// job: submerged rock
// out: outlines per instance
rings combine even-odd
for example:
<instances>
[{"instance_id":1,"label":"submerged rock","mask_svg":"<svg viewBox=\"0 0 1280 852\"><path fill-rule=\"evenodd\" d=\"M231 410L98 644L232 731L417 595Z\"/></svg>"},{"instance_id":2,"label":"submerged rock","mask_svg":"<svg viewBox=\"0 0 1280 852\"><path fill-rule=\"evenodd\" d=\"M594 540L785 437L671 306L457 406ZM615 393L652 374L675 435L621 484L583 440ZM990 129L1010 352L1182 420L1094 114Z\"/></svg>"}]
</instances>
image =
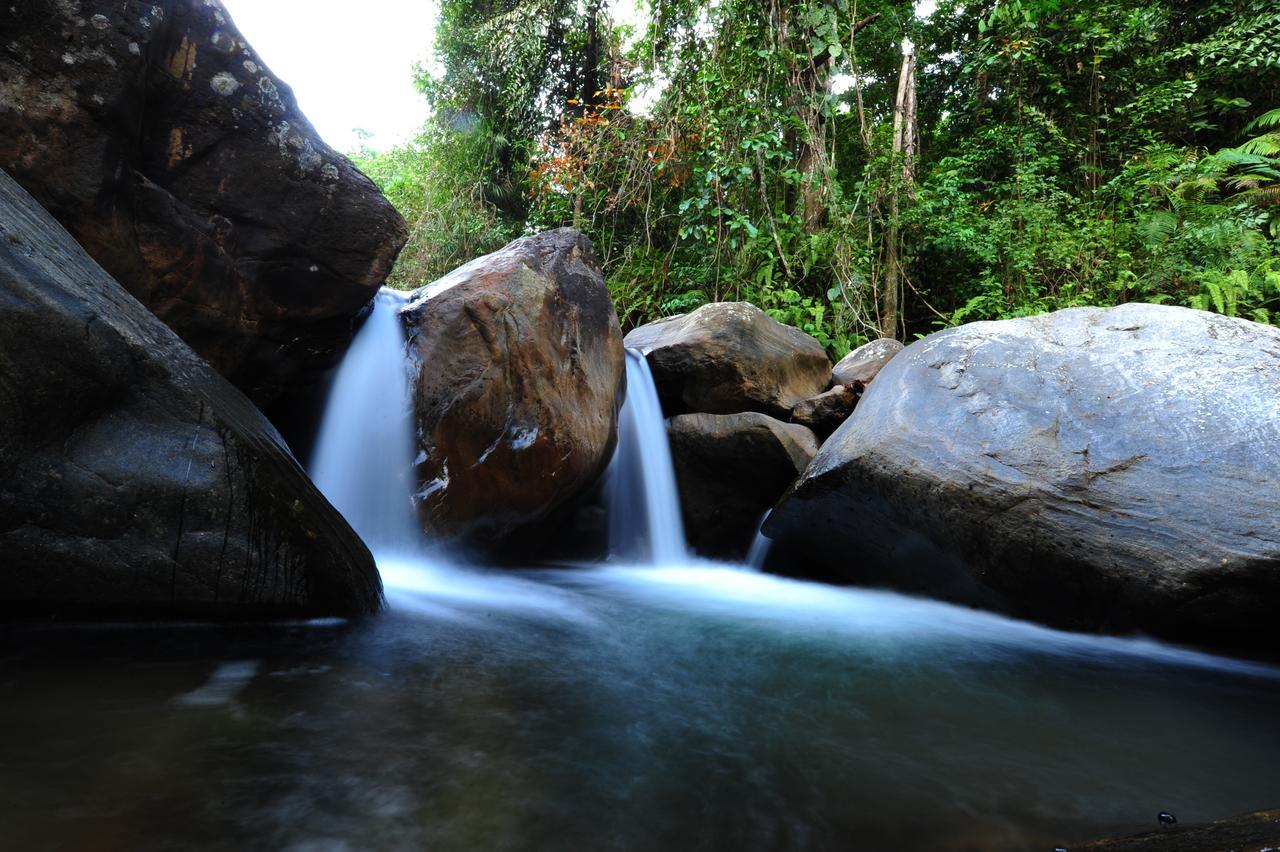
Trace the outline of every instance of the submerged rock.
<instances>
[{"instance_id":1,"label":"submerged rock","mask_svg":"<svg viewBox=\"0 0 1280 852\"><path fill-rule=\"evenodd\" d=\"M833 381L839 385L867 387L888 362L904 349L903 344L893 338L882 338L870 342L848 353L833 368Z\"/></svg>"},{"instance_id":2,"label":"submerged rock","mask_svg":"<svg viewBox=\"0 0 1280 852\"><path fill-rule=\"evenodd\" d=\"M748 550L764 512L770 509L808 464L819 448L813 432L799 424L785 423L755 411L724 415L695 413L676 416L668 421L668 433L687 541L694 550L706 557L741 558Z\"/></svg>"},{"instance_id":3,"label":"submerged rock","mask_svg":"<svg viewBox=\"0 0 1280 852\"><path fill-rule=\"evenodd\" d=\"M435 539L460 541L491 554L592 486L604 470L616 445L618 409L624 384L624 353L620 325L589 238L567 227L514 241L499 251L475 260L414 293L404 312L414 366L414 411L419 448L417 504L426 531Z\"/></svg>"},{"instance_id":4,"label":"submerged rock","mask_svg":"<svg viewBox=\"0 0 1280 852\"><path fill-rule=\"evenodd\" d=\"M311 484L278 435L248 399L213 370L84 253L74 240L4 173L0 172L0 393L0 606L23 616L64 613L177 616L354 615L375 611L381 603L380 581L368 550Z\"/></svg>"},{"instance_id":5,"label":"submerged rock","mask_svg":"<svg viewBox=\"0 0 1280 852\"><path fill-rule=\"evenodd\" d=\"M832 435L765 527L770 536L804 548L816 559L808 571L832 580L883 584L1017 613L1055 625L1116 631L1136 629L1214 642L1263 644L1275 652L1274 614L1280 602L1280 329L1182 308L1133 304L1109 309L1071 309L1039 317L976 323L931 335L897 355L872 384L849 420Z\"/></svg>"},{"instance_id":6,"label":"submerged rock","mask_svg":"<svg viewBox=\"0 0 1280 852\"><path fill-rule=\"evenodd\" d=\"M1070 849L1085 852L1219 852L1223 850L1266 850L1280 848L1280 810L1268 810L1194 826L1177 826L1169 822L1159 830L1140 835L1070 845Z\"/></svg>"},{"instance_id":7,"label":"submerged rock","mask_svg":"<svg viewBox=\"0 0 1280 852\"><path fill-rule=\"evenodd\" d=\"M784 419L795 404L824 391L831 383L831 364L821 344L806 333L778 322L756 307L744 302L709 303L689 314L668 318L635 329L626 336L626 346L645 352L667 415L691 412L725 414L754 410Z\"/></svg>"},{"instance_id":8,"label":"submerged rock","mask_svg":"<svg viewBox=\"0 0 1280 852\"><path fill-rule=\"evenodd\" d=\"M373 296L407 237L405 222L368 179L322 141L299 110L290 89L266 68L216 0L122 3L105 0L25 0L0 6L0 165L62 223L100 265L222 373L262 405L276 397L300 370L334 364L350 339L353 317Z\"/></svg>"}]
</instances>

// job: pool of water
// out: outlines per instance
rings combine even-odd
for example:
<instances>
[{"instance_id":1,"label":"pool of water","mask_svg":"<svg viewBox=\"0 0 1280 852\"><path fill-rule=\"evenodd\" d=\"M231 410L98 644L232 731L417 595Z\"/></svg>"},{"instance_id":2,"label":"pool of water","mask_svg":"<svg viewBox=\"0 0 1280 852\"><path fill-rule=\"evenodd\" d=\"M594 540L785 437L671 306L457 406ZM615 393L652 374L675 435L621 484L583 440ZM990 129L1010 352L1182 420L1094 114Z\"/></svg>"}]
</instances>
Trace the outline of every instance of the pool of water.
<instances>
[{"instance_id":1,"label":"pool of water","mask_svg":"<svg viewBox=\"0 0 1280 852\"><path fill-rule=\"evenodd\" d=\"M0 647L0 849L562 850L1026 850L1104 834L1154 829L1157 811L1173 811L1186 824L1280 804L1280 670L1145 642L1060 633L982 613L875 591L838 589L712 565L657 569L617 567L484 573L383 560L391 612L355 626L325 622L256 628L132 628L19 631Z\"/></svg>"}]
</instances>

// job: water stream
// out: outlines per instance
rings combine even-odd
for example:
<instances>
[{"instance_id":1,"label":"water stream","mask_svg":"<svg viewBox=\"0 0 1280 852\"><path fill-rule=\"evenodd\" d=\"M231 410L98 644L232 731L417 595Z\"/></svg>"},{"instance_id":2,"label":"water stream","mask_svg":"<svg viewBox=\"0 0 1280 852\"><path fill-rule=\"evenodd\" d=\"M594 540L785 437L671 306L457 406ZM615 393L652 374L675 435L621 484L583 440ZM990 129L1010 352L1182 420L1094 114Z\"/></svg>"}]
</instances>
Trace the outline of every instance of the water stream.
<instances>
[{"instance_id":1,"label":"water stream","mask_svg":"<svg viewBox=\"0 0 1280 852\"><path fill-rule=\"evenodd\" d=\"M5 848L360 850L902 850L1045 850L1091 836L1153 829L1159 810L1198 823L1280 803L1280 670L1145 641L1063 633L989 614L889 593L794 581L733 566L693 562L685 555L660 410L642 358L628 357L629 394L610 491L622 564L566 569L500 570L453 564L427 553L407 511L409 443L403 350L393 296L382 296L341 368L315 460L316 480L376 551L391 611L365 623L320 622L260 627L71 630L14 637L0 657L0 845Z\"/></svg>"},{"instance_id":2,"label":"water stream","mask_svg":"<svg viewBox=\"0 0 1280 852\"><path fill-rule=\"evenodd\" d=\"M649 367L644 355L635 350L628 350L626 357L627 392L619 419L618 449L608 474L609 534L611 556L622 561L658 565L679 565L688 561L680 507L663 415Z\"/></svg>"}]
</instances>

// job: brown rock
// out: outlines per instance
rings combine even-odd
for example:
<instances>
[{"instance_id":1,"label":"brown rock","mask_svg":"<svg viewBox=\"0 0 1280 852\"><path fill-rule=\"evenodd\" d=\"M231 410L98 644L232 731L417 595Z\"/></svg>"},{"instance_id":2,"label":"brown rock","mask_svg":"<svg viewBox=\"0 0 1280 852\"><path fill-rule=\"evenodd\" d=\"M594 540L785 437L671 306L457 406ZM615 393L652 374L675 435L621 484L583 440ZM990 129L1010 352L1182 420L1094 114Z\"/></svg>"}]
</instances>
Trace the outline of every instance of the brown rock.
<instances>
[{"instance_id":1,"label":"brown rock","mask_svg":"<svg viewBox=\"0 0 1280 852\"><path fill-rule=\"evenodd\" d=\"M1172 826L1141 835L1070 845L1071 850L1098 852L1221 852L1225 850L1239 850L1243 852L1264 852L1268 849L1280 848L1280 809L1252 813L1203 825Z\"/></svg>"},{"instance_id":2,"label":"brown rock","mask_svg":"<svg viewBox=\"0 0 1280 852\"><path fill-rule=\"evenodd\" d=\"M702 556L740 559L748 550L763 513L772 507L818 451L818 442L810 430L801 425L785 423L756 411L724 415L698 413L675 416L668 423L668 434L677 481L687 541Z\"/></svg>"},{"instance_id":3,"label":"brown rock","mask_svg":"<svg viewBox=\"0 0 1280 852\"><path fill-rule=\"evenodd\" d=\"M758 411L784 419L795 404L824 391L830 384L832 366L821 344L806 333L776 321L755 306L742 302L710 303L689 314L664 319L632 330L626 337L626 346L645 352L665 411L669 415L690 412L725 414L746 411Z\"/></svg>"},{"instance_id":4,"label":"brown rock","mask_svg":"<svg viewBox=\"0 0 1280 852\"><path fill-rule=\"evenodd\" d=\"M415 373L415 418L421 451L416 498L424 527L434 539L458 540L491 554L519 533L524 533L595 483L607 465L616 442L617 415L624 383L624 353L618 320L589 239L567 227L518 240L499 251L480 258L416 292L404 312Z\"/></svg>"},{"instance_id":5,"label":"brown rock","mask_svg":"<svg viewBox=\"0 0 1280 852\"><path fill-rule=\"evenodd\" d=\"M349 341L353 317L373 296L407 237L404 221L367 178L321 140L298 109L290 89L264 66L217 1L161 0L140 4L92 0L26 0L0 9L0 164L68 229L96 261L221 372L262 405L274 398L299 370L333 363Z\"/></svg>"},{"instance_id":6,"label":"brown rock","mask_svg":"<svg viewBox=\"0 0 1280 852\"><path fill-rule=\"evenodd\" d=\"M800 402L791 411L791 421L807 427L815 433L820 440L824 440L834 432L854 410L863 390L860 382L853 385L838 385L819 395Z\"/></svg>"},{"instance_id":7,"label":"brown rock","mask_svg":"<svg viewBox=\"0 0 1280 852\"><path fill-rule=\"evenodd\" d=\"M368 550L311 483L270 424L249 401L104 272L32 198L0 170L0 482L0 604L7 614L29 617L53 614L133 617L357 615L377 610L382 599L379 577Z\"/></svg>"},{"instance_id":8,"label":"brown rock","mask_svg":"<svg viewBox=\"0 0 1280 852\"><path fill-rule=\"evenodd\" d=\"M833 369L833 379L837 384L850 385L860 384L863 388L870 383L885 365L904 348L903 343L891 338L882 338L870 342L854 350L842 358Z\"/></svg>"}]
</instances>

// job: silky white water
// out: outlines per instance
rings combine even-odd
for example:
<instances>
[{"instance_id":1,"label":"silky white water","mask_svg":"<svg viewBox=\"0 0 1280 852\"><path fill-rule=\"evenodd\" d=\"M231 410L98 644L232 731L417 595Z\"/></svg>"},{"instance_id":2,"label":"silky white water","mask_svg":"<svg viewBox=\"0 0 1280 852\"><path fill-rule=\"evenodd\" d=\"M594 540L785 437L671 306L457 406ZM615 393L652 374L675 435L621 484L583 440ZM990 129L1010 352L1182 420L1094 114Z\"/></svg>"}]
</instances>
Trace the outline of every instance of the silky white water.
<instances>
[{"instance_id":1,"label":"silky white water","mask_svg":"<svg viewBox=\"0 0 1280 852\"><path fill-rule=\"evenodd\" d=\"M771 540L764 535L763 526L769 515L769 510L762 515L757 527L757 531L748 551L745 561L748 566L757 571L763 570L766 561L772 544Z\"/></svg>"},{"instance_id":2,"label":"silky white water","mask_svg":"<svg viewBox=\"0 0 1280 852\"><path fill-rule=\"evenodd\" d=\"M626 352L627 394L619 416L618 448L608 474L608 495L610 555L623 561L665 565L683 564L688 559L678 495L663 414L651 373L644 355L636 350Z\"/></svg>"},{"instance_id":3,"label":"silky white water","mask_svg":"<svg viewBox=\"0 0 1280 852\"><path fill-rule=\"evenodd\" d=\"M405 300L404 295L385 288L376 296L372 313L359 330L339 368L323 416L310 471L315 484L356 531L375 555L412 552L422 546L410 496L410 478L413 442L404 331L398 313Z\"/></svg>"}]
</instances>

